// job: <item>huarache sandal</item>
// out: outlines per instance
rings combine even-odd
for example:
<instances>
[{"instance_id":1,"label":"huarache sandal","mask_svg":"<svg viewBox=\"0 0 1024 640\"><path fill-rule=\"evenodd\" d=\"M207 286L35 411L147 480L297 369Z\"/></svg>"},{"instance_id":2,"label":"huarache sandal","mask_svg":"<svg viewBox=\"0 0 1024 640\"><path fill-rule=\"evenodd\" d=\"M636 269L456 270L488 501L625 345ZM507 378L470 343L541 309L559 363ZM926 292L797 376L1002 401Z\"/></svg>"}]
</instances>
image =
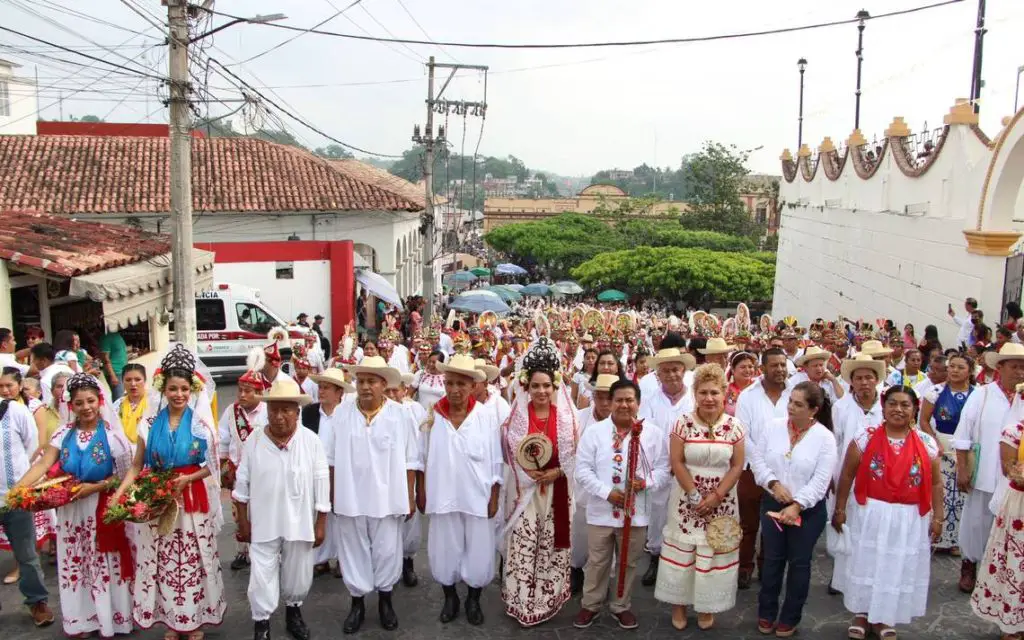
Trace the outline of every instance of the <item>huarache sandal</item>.
<instances>
[{"instance_id":1,"label":"huarache sandal","mask_svg":"<svg viewBox=\"0 0 1024 640\"><path fill-rule=\"evenodd\" d=\"M848 638L851 640L864 640L867 636L867 629L868 625L866 617L860 616L856 616L848 629Z\"/></svg>"},{"instance_id":2,"label":"huarache sandal","mask_svg":"<svg viewBox=\"0 0 1024 640\"><path fill-rule=\"evenodd\" d=\"M875 631L878 636L881 640L897 640L898 636L897 631L890 627L886 627L883 625L875 625Z\"/></svg>"}]
</instances>

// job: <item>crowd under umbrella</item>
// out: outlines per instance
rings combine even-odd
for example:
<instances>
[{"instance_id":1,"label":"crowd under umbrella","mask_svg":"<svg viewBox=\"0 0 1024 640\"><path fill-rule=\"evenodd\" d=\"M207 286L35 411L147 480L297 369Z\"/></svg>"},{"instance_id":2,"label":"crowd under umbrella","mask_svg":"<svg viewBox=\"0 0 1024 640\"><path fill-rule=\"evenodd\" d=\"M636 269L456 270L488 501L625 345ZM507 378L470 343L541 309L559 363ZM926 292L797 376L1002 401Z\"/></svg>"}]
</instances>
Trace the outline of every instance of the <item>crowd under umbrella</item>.
<instances>
[{"instance_id":1,"label":"crowd under umbrella","mask_svg":"<svg viewBox=\"0 0 1024 640\"><path fill-rule=\"evenodd\" d=\"M548 285L541 283L532 283L522 288L519 293L524 296L548 296L550 293L550 288Z\"/></svg>"},{"instance_id":2,"label":"crowd under umbrella","mask_svg":"<svg viewBox=\"0 0 1024 640\"><path fill-rule=\"evenodd\" d=\"M518 292L504 285L490 285L486 290L496 293L506 303L518 302L522 299L522 295Z\"/></svg>"},{"instance_id":3,"label":"crowd under umbrella","mask_svg":"<svg viewBox=\"0 0 1024 640\"><path fill-rule=\"evenodd\" d=\"M583 288L577 283L570 280L556 282L550 288L551 291L557 293L565 295L577 295L584 292Z\"/></svg>"},{"instance_id":4,"label":"crowd under umbrella","mask_svg":"<svg viewBox=\"0 0 1024 640\"><path fill-rule=\"evenodd\" d=\"M625 301L628 295L621 291L614 289L609 289L604 291L603 291L597 296L597 300L601 302L618 302Z\"/></svg>"},{"instance_id":5,"label":"crowd under umbrella","mask_svg":"<svg viewBox=\"0 0 1024 640\"><path fill-rule=\"evenodd\" d=\"M527 270L517 265L510 263L499 263L495 269L495 274L498 275L519 276L527 274Z\"/></svg>"},{"instance_id":6,"label":"crowd under umbrella","mask_svg":"<svg viewBox=\"0 0 1024 640\"><path fill-rule=\"evenodd\" d=\"M449 306L449 307L458 311L473 313L482 313L486 311L491 311L498 314L505 314L511 311L510 307L504 302L498 294L492 291L483 289L477 289L459 294Z\"/></svg>"}]
</instances>

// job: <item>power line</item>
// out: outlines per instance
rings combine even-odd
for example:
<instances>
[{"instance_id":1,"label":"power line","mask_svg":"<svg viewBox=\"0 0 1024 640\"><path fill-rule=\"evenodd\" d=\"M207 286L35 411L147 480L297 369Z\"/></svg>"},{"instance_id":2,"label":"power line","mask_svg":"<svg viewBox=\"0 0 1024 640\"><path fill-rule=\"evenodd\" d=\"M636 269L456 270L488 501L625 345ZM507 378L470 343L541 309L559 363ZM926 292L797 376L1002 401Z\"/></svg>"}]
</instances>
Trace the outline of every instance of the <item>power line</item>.
<instances>
[{"instance_id":1,"label":"power line","mask_svg":"<svg viewBox=\"0 0 1024 640\"><path fill-rule=\"evenodd\" d=\"M140 33L135 29L128 28L109 21L97 18L86 13L81 12L59 4L50 0L33 0L36 2L53 9L55 11L74 17L78 19L82 19L107 26L111 28L134 34L159 40L163 40L163 37L154 36L144 33Z\"/></svg>"},{"instance_id":2,"label":"power line","mask_svg":"<svg viewBox=\"0 0 1024 640\"><path fill-rule=\"evenodd\" d=\"M66 52L86 58L132 74L148 77L152 79L163 81L164 77L142 72L101 58L41 39L4 26L0 25L0 30L14 34L30 40L54 47Z\"/></svg>"},{"instance_id":3,"label":"power line","mask_svg":"<svg viewBox=\"0 0 1024 640\"><path fill-rule=\"evenodd\" d=\"M261 26L312 33L322 35L349 39L408 45L442 46L468 48L513 49L560 49L624 47L705 42L745 38L797 32L829 27L858 23L860 19L854 18L772 29L703 36L643 40L574 43L529 44L523 43L477 43L421 40L405 38L385 38L326 31L316 29L310 30L279 23L257 23ZM935 3L871 16L870 20L874 20L910 14L963 2L965 0L945 0ZM220 15L234 19L243 19L230 14L215 12Z\"/></svg>"},{"instance_id":4,"label":"power line","mask_svg":"<svg viewBox=\"0 0 1024 640\"><path fill-rule=\"evenodd\" d=\"M343 9L339 10L332 4L331 5L335 10L334 14L323 20L312 27L285 40L264 51L242 61L233 64L232 66L241 65L248 63L281 48L312 31L326 24L362 2L362 0L354 0Z\"/></svg>"},{"instance_id":5,"label":"power line","mask_svg":"<svg viewBox=\"0 0 1024 640\"><path fill-rule=\"evenodd\" d=\"M429 41L433 43L435 42L406 6L402 0L396 0L401 8L420 31ZM450 58L455 61L458 62L456 58L442 46L437 46L441 51Z\"/></svg>"}]
</instances>

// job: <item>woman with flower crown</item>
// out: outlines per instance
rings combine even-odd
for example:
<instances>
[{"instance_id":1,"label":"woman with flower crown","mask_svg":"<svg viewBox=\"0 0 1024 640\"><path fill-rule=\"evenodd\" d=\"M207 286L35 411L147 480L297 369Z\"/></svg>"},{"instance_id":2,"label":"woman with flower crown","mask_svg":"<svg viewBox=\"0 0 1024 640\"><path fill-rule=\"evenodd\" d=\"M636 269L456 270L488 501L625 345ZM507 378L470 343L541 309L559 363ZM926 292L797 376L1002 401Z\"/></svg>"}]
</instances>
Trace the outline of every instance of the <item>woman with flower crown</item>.
<instances>
[{"instance_id":1,"label":"woman with flower crown","mask_svg":"<svg viewBox=\"0 0 1024 640\"><path fill-rule=\"evenodd\" d=\"M111 500L115 502L143 470L175 472L179 507L173 528L167 535L159 535L155 522L137 527L136 574L132 613L135 623L145 630L159 623L166 627L165 640L177 640L182 636L195 640L203 639L202 627L221 624L226 606L217 541L217 535L223 520L219 500L220 491L217 435L202 377L196 373L197 357L181 344L177 344L162 358L160 370L153 377L153 389L164 396L155 405L162 405L156 414L139 425L134 463Z\"/></svg>"},{"instance_id":2,"label":"woman with flower crown","mask_svg":"<svg viewBox=\"0 0 1024 640\"><path fill-rule=\"evenodd\" d=\"M568 389L560 369L559 355L550 339L542 336L524 358L513 409L502 427L502 445L506 463L505 496L505 531L501 551L504 558L502 573L502 597L508 614L525 627L539 624L553 617L571 597L570 568L571 515L574 511L572 482L567 481L574 473L578 426ZM541 449L547 449L551 456L545 465L523 466L519 460L537 459ZM520 448L536 448L532 455L524 455Z\"/></svg>"},{"instance_id":3,"label":"woman with flower crown","mask_svg":"<svg viewBox=\"0 0 1024 640\"><path fill-rule=\"evenodd\" d=\"M132 591L134 567L130 544L123 523L108 525L101 520L110 493L107 483L113 476L124 477L131 467L132 449L130 442L109 417L105 418L101 390L98 380L89 374L79 373L71 377L65 386L75 418L52 435L41 456L19 481L19 486L31 486L48 474L56 477L69 475L81 483L71 502L56 509L57 524L58 580L63 629L70 637L87 637L96 632L105 637L131 632Z\"/></svg>"}]
</instances>

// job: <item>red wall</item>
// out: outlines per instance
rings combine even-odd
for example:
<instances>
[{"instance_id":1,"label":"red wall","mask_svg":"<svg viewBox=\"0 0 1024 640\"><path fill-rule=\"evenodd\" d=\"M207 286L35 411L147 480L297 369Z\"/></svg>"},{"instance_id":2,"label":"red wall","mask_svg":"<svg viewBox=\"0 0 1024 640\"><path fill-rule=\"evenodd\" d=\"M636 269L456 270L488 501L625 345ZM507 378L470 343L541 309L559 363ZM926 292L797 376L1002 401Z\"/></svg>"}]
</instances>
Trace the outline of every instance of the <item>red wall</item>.
<instances>
[{"instance_id":1,"label":"red wall","mask_svg":"<svg viewBox=\"0 0 1024 640\"><path fill-rule=\"evenodd\" d=\"M299 241L220 243L195 243L195 248L215 252L215 263L275 262L286 261L314 261L322 260L330 262L330 297L332 346L337 345L344 333L345 327L354 320L354 250L352 240L337 241Z\"/></svg>"},{"instance_id":2,"label":"red wall","mask_svg":"<svg viewBox=\"0 0 1024 640\"><path fill-rule=\"evenodd\" d=\"M169 137L169 126L165 124L125 123L111 123L105 122L99 123L81 122L47 121L37 121L37 135L42 136L68 135L110 137ZM201 138L205 137L201 131L194 129L191 133L193 138Z\"/></svg>"}]
</instances>

